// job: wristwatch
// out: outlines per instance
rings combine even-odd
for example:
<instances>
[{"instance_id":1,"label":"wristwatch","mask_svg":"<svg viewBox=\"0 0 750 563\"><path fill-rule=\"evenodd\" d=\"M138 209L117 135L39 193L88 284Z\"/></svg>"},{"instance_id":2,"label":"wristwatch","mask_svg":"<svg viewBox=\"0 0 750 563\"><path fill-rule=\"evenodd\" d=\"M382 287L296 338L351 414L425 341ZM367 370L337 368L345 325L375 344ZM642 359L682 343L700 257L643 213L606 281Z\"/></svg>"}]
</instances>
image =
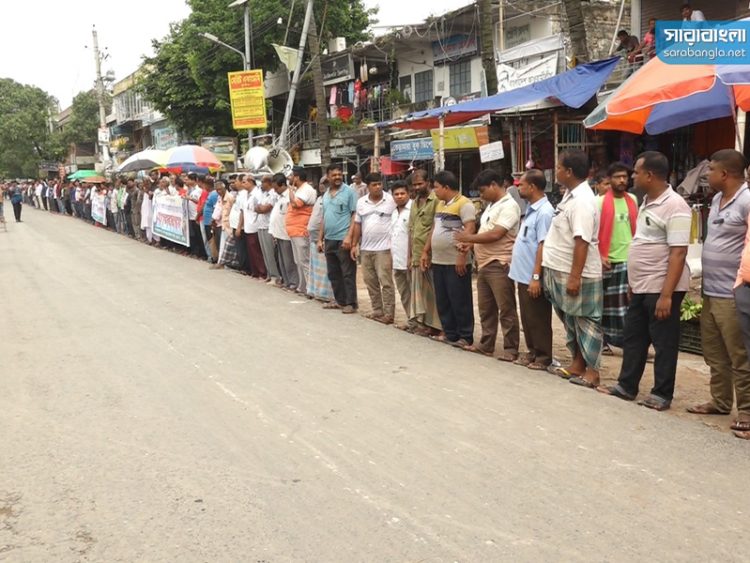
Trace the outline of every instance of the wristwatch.
<instances>
[{"instance_id":1,"label":"wristwatch","mask_svg":"<svg viewBox=\"0 0 750 563\"><path fill-rule=\"evenodd\" d=\"M535 281L540 281L540 275L538 274L533 274L532 276L532 280Z\"/></svg>"}]
</instances>

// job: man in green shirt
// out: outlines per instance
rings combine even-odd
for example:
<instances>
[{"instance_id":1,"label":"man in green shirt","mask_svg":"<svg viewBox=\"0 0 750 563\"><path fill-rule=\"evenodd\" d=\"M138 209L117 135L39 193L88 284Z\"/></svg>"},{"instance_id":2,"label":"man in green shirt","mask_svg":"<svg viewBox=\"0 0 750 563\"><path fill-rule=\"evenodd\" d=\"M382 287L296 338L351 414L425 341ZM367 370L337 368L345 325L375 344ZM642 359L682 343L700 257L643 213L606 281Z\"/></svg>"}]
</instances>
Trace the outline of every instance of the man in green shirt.
<instances>
[{"instance_id":1,"label":"man in green shirt","mask_svg":"<svg viewBox=\"0 0 750 563\"><path fill-rule=\"evenodd\" d=\"M437 308L432 273L429 265L420 263L424 249L433 227L435 212L438 200L433 191L425 170L416 170L409 179L412 188L415 192L415 198L412 204L409 221L409 266L411 270L411 298L409 315L413 328L407 329L423 336L431 336L438 335L442 330Z\"/></svg>"},{"instance_id":2,"label":"man in green shirt","mask_svg":"<svg viewBox=\"0 0 750 563\"><path fill-rule=\"evenodd\" d=\"M628 303L627 259L631 242L635 232L638 210L636 197L627 192L630 170L625 164L618 162L609 166L608 175L611 188L597 199L600 213L599 247L602 263L604 296L602 326L604 333L604 354L612 355L610 345L621 348L623 344L623 325Z\"/></svg>"}]
</instances>

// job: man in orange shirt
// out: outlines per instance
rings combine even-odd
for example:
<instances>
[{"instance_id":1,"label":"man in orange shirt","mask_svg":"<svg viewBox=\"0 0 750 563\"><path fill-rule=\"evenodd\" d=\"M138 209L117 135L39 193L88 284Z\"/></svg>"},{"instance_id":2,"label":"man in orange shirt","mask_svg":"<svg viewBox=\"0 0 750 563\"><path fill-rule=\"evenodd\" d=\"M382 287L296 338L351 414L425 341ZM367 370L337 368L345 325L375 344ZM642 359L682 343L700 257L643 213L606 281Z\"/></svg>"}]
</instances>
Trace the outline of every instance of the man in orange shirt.
<instances>
[{"instance_id":1,"label":"man in orange shirt","mask_svg":"<svg viewBox=\"0 0 750 563\"><path fill-rule=\"evenodd\" d=\"M291 179L291 187L289 191L289 206L286 218L286 229L291 241L294 260L297 267L299 281L297 292L307 297L307 283L309 279L310 265L310 257L308 225L311 213L317 197L317 192L307 181L307 171L302 167L294 167Z\"/></svg>"}]
</instances>

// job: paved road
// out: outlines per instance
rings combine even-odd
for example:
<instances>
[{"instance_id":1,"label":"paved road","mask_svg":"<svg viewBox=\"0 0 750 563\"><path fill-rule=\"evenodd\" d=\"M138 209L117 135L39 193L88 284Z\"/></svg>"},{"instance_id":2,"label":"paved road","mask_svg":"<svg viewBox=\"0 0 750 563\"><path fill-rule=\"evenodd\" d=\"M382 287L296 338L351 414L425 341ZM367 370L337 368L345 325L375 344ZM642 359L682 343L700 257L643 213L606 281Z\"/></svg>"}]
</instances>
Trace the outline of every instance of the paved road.
<instances>
[{"instance_id":1,"label":"paved road","mask_svg":"<svg viewBox=\"0 0 750 563\"><path fill-rule=\"evenodd\" d=\"M209 271L205 264L142 245L71 219L25 210L25 222L0 235L0 284L4 299L0 334L0 561L332 561L479 561L747 561L750 457L749 445L696 423L649 411L572 386L553 378L465 353L356 317L344 316L229 272Z\"/></svg>"}]
</instances>

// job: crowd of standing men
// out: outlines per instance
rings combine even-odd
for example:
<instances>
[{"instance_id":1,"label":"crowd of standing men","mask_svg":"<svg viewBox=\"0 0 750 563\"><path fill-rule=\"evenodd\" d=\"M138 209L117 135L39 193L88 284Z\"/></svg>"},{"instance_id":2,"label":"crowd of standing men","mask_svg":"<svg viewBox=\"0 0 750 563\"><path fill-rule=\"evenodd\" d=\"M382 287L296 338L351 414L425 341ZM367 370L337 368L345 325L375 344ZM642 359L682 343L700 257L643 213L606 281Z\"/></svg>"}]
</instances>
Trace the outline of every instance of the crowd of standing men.
<instances>
[{"instance_id":1,"label":"crowd of standing men","mask_svg":"<svg viewBox=\"0 0 750 563\"><path fill-rule=\"evenodd\" d=\"M530 169L514 185L492 169L482 171L472 185L485 204L481 213L461 192L456 175L443 170L432 177L421 169L386 192L380 174L370 173L361 185L346 185L340 165L330 165L317 188L310 185L304 168L294 168L290 178L280 174L259 177L241 173L228 185L208 175L159 176L95 186L79 182L7 186L13 201L26 201L38 207L91 221L91 194L106 194L109 226L122 234L208 260L214 269L233 267L252 277L322 302L323 308L349 314L358 312L357 271L359 265L372 307L367 317L384 324L394 324L397 291L408 322L398 328L471 352L563 377L576 385L629 401L636 400L651 345L655 349L654 387L638 404L657 410L669 409L674 395L678 355L681 304L691 285L686 259L692 218L687 202L668 185L670 167L665 155L649 151L638 156L633 170L621 162L611 165L599 195L589 186L589 158L580 150L560 153L555 177L565 195L555 209L546 197L547 182L541 170ZM710 401L688 408L691 413L729 415L736 400L738 415L732 426L737 437L750 439L750 244L750 193L745 177L746 161L741 153L727 148L712 155L708 180L714 193L703 252L703 311L701 322L704 355L711 372ZM151 232L152 202L165 194L188 199L191 249L160 239ZM552 360L552 310L562 320L571 361L563 367ZM600 386L601 357L620 347L624 355L616 385ZM481 336L475 341L474 274ZM630 178L643 197L641 205L628 190ZM502 351L495 353L498 332L502 332ZM521 354L520 328L527 350Z\"/></svg>"}]
</instances>

